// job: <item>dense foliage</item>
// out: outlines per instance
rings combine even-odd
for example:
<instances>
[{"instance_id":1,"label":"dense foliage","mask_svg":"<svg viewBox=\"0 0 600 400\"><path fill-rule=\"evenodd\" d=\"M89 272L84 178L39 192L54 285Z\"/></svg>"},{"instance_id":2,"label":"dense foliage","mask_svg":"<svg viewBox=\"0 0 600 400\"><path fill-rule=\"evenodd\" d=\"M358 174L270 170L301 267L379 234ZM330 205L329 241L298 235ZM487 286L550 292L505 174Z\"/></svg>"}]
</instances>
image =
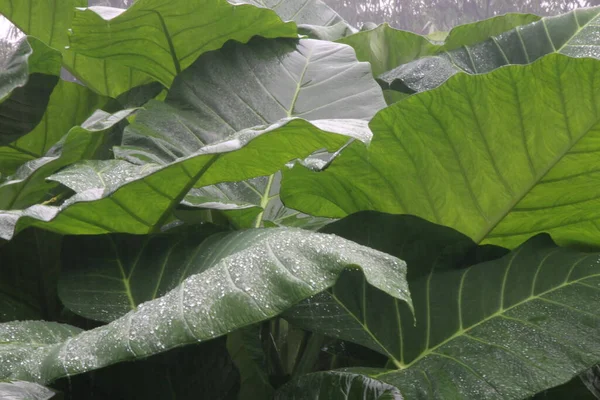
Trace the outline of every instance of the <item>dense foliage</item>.
<instances>
[{"instance_id":1,"label":"dense foliage","mask_svg":"<svg viewBox=\"0 0 600 400\"><path fill-rule=\"evenodd\" d=\"M600 171L600 8L583 9L554 17L512 14L457 27L438 41L384 25L360 32L319 0L138 0L130 8L86 7L86 0L16 2L0 0L0 12L28 35L16 43L2 42L3 66L0 81L0 398L23 399L443 399L600 398ZM80 83L60 79L68 70Z\"/></svg>"}]
</instances>

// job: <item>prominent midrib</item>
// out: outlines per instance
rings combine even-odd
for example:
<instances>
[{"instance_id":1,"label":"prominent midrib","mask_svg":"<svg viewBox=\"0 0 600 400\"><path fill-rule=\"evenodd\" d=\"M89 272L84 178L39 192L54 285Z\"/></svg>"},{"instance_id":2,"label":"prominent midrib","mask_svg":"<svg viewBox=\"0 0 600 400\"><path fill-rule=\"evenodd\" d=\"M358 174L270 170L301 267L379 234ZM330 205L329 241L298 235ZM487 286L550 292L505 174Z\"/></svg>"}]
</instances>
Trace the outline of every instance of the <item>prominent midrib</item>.
<instances>
[{"instance_id":1,"label":"prominent midrib","mask_svg":"<svg viewBox=\"0 0 600 400\"><path fill-rule=\"evenodd\" d=\"M449 337L436 345L427 349L409 363L403 365L402 370L410 367L436 350L451 341L459 337L480 325L494 318L499 317L511 310L534 300L540 299L544 296L555 291L571 285L577 284L581 281L596 277L600 277L600 273L586 276L576 280L570 281L568 279L572 271L586 257L574 263L571 268L567 277L563 283L557 286L540 293L530 296L506 308L501 308L497 311L484 318L479 322L457 331ZM395 372L386 371L379 374L373 375L370 377L378 377Z\"/></svg>"},{"instance_id":2,"label":"prominent midrib","mask_svg":"<svg viewBox=\"0 0 600 400\"><path fill-rule=\"evenodd\" d=\"M596 117L593 121L587 128L582 130L582 134L568 145L565 147L564 151L559 153L537 177L518 194L507 206L504 210L499 211L496 218L492 218L492 223L487 227L478 235L472 238L477 243L481 243L506 217L515 207L519 203L530 193L533 188L541 182L544 178L569 152L574 147L600 122L600 117ZM564 100L564 94L562 90L560 91L560 95ZM524 118L521 114L520 119Z\"/></svg>"}]
</instances>

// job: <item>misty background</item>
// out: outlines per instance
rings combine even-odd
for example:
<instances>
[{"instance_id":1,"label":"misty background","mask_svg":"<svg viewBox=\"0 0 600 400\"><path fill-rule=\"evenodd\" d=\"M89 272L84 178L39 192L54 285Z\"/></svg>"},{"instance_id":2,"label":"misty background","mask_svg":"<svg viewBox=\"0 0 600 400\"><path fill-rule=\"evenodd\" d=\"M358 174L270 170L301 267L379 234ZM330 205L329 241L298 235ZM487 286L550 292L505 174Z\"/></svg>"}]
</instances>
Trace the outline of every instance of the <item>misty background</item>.
<instances>
[{"instance_id":1,"label":"misty background","mask_svg":"<svg viewBox=\"0 0 600 400\"><path fill-rule=\"evenodd\" d=\"M530 13L542 16L559 14L578 8L600 5L600 0L323 0L353 26L359 27L364 23L370 22L378 24L385 22L396 28L411 31L422 34L427 34L437 31L448 31L454 26L512 12ZM89 0L89 6L108 6L126 8L132 4L135 0ZM14 39L19 36L19 31L10 24L5 18L0 19L0 38Z\"/></svg>"},{"instance_id":2,"label":"misty background","mask_svg":"<svg viewBox=\"0 0 600 400\"><path fill-rule=\"evenodd\" d=\"M371 22L377 24L387 22L393 27L422 34L427 34L437 31L447 31L457 25L476 21L512 12L530 13L542 16L560 14L577 8L595 6L600 5L600 0L322 0L336 11L348 22L359 29L363 24ZM0 15L0 40L15 41L20 35L20 31ZM135 0L89 0L89 6L108 6L126 8L132 4Z\"/></svg>"}]
</instances>

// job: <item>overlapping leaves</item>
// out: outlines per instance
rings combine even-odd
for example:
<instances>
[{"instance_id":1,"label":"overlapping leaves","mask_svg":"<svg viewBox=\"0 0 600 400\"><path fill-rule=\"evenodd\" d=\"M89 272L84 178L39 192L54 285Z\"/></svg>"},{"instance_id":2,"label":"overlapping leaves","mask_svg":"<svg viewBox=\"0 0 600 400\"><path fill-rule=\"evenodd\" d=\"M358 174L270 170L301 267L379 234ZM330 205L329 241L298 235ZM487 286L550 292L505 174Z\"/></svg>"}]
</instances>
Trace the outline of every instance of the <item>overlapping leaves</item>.
<instances>
[{"instance_id":1,"label":"overlapping leaves","mask_svg":"<svg viewBox=\"0 0 600 400\"><path fill-rule=\"evenodd\" d=\"M188 257L185 264L174 262L164 267L175 275L165 274L176 287L158 299L140 305L133 311L107 325L84 332L72 327L48 322L13 322L0 324L0 379L21 379L36 382L48 382L62 376L85 372L121 361L147 356L178 346L214 338L248 325L272 318L299 301L322 291L334 284L339 274L347 268L360 268L370 284L395 297L410 301L405 279L406 267L405 263L393 257L331 235L318 234L303 230L282 228L278 229L248 230L213 237L203 246L201 240L195 244L188 242ZM144 252L144 247L136 247L133 251Z\"/></svg>"},{"instance_id":2,"label":"overlapping leaves","mask_svg":"<svg viewBox=\"0 0 600 400\"><path fill-rule=\"evenodd\" d=\"M549 232L560 244L573 243L598 246L597 212L597 174L595 166L600 110L598 86L594 84L600 77L599 63L591 59L578 60L559 55L551 55L529 65L502 68L486 75L456 75L440 88L415 95L380 112L370 123L375 138L367 150L351 145L327 171L314 173L300 166L283 173L289 184L282 189L283 200L289 206L314 215L338 217L361 210L371 209L385 212L413 214L464 232L476 241L514 247L538 232Z\"/></svg>"},{"instance_id":3,"label":"overlapping leaves","mask_svg":"<svg viewBox=\"0 0 600 400\"><path fill-rule=\"evenodd\" d=\"M477 398L520 399L569 380L573 371L580 372L594 365L600 354L597 341L599 313L596 305L600 283L599 253L584 253L557 247L547 235L536 236L500 259L503 250L483 247L478 249L467 238L440 228L434 236L425 236L426 231L435 232L436 226L405 216L396 217L364 212L328 226L327 231L340 233L357 241L404 258L410 263L409 284L415 307L416 326L412 322L412 314L401 304L379 291L363 285L359 276L344 276L331 290L308 300L286 314L290 320L307 328L356 342L381 352L390 358L396 369L363 369L354 371L397 387L406 398ZM308 375L296 382L297 389L311 383ZM429 259L423 258L420 246L427 246ZM385 233L386 229L398 232L392 240ZM403 234L416 227L417 235ZM477 258L492 260L477 264Z\"/></svg>"}]
</instances>

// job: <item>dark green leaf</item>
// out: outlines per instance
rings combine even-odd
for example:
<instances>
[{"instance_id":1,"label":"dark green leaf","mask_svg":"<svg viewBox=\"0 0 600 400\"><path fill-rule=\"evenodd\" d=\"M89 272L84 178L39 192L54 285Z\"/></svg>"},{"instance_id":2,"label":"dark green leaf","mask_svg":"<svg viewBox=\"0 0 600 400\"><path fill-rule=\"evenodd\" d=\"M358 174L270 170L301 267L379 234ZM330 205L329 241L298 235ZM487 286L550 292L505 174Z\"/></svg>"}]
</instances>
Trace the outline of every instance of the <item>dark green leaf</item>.
<instances>
[{"instance_id":1,"label":"dark green leaf","mask_svg":"<svg viewBox=\"0 0 600 400\"><path fill-rule=\"evenodd\" d=\"M538 235L505 256L465 268L456 268L468 260L457 256L455 243L441 244L427 265L410 264L420 271L408 278L418 324L414 325L410 311L382 292L362 283L359 277L342 276L331 291L320 294L287 313L286 317L294 324L365 345L387 355L397 369L354 370L395 386L408 398L451 398L520 399L565 382L597 362L600 352L597 342L600 314L596 306L600 291L600 264L598 253L585 253L557 247L547 235ZM348 218L356 224L342 222L328 226L330 232L346 233L353 226L349 237L379 249L390 249L390 241L379 242L356 230L360 221L369 223L364 214ZM409 263L418 256L419 250L404 242L401 235L391 255L404 257ZM426 276L418 273L424 269L431 270ZM396 217L409 223L411 218ZM371 233L381 226L372 225ZM495 251L484 257L495 257Z\"/></svg>"},{"instance_id":2,"label":"dark green leaf","mask_svg":"<svg viewBox=\"0 0 600 400\"><path fill-rule=\"evenodd\" d=\"M21 379L39 382L48 382L60 377L89 371L122 361L145 357L179 346L218 337L243 327L272 318L291 306L332 286L342 271L349 268L362 270L370 284L395 297L410 302L405 278L406 266L401 260L332 235L320 234L298 229L282 228L242 231L215 237L209 250L193 254L186 265L197 272L162 297L140 305L133 311L107 325L77 334L75 329L44 322L15 322L0 324L0 379ZM230 249L223 258L219 255L225 247ZM63 329L65 334L49 331Z\"/></svg>"}]
</instances>

